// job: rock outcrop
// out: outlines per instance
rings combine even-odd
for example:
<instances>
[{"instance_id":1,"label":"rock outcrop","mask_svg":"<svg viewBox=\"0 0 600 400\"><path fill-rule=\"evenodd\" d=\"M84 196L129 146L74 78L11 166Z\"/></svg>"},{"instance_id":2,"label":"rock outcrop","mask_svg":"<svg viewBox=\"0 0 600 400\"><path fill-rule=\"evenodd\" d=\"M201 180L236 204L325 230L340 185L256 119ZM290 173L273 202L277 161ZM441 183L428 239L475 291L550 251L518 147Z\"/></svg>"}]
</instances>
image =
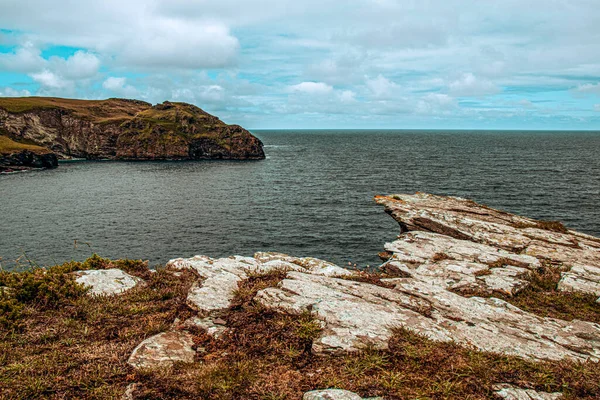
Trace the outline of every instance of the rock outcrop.
<instances>
[{"instance_id":1,"label":"rock outcrop","mask_svg":"<svg viewBox=\"0 0 600 400\"><path fill-rule=\"evenodd\" d=\"M142 101L119 99L92 101L50 98L29 97L25 98L0 98L0 129L13 139L26 140L48 149L63 158L135 160L188 159L263 159L264 155L262 143L248 131L237 125L228 125L197 107L186 103L165 102L154 106Z\"/></svg>"},{"instance_id":2,"label":"rock outcrop","mask_svg":"<svg viewBox=\"0 0 600 400\"><path fill-rule=\"evenodd\" d=\"M34 169L49 168L49 169L58 167L58 158L54 153L40 146L17 142L2 134L0 129L0 172L13 172Z\"/></svg>"},{"instance_id":3,"label":"rock outcrop","mask_svg":"<svg viewBox=\"0 0 600 400\"><path fill-rule=\"evenodd\" d=\"M513 276L521 270L515 268L533 269L538 267L541 261L562 271L562 278L558 285L559 290L584 292L600 296L600 239L565 228L561 223L553 221L538 221L492 209L469 200L453 197L445 197L419 193L415 195L378 196L375 201L385 207L385 211L398 221L404 234L396 241L386 245L386 250L394 254L382 268L403 270L412 275L422 274L424 270L445 270L443 259L451 259L450 264L462 264L467 261L478 265L469 264L471 269L460 268L462 274L482 276L480 267L488 270L493 275ZM503 279L504 291L518 291L522 282ZM487 286L486 279L479 278L473 285L483 287ZM452 278L451 285L457 285ZM499 268L504 271L493 270Z\"/></svg>"},{"instance_id":4,"label":"rock outcrop","mask_svg":"<svg viewBox=\"0 0 600 400\"><path fill-rule=\"evenodd\" d=\"M133 288L143 281L139 278L131 275L119 269L113 268L114 269L94 270L87 270L74 272L77 275L76 282L81 284L89 288L88 295L117 295Z\"/></svg>"}]
</instances>

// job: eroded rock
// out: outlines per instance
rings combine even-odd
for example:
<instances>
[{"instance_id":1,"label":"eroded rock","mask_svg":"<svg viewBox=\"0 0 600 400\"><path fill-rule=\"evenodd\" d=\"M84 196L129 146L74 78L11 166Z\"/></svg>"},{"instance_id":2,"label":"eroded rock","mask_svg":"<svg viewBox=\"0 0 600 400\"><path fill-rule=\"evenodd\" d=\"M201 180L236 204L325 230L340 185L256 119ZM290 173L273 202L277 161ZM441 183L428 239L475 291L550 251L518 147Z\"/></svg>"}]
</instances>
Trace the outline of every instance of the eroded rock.
<instances>
[{"instance_id":1,"label":"eroded rock","mask_svg":"<svg viewBox=\"0 0 600 400\"><path fill-rule=\"evenodd\" d=\"M226 258L214 259L204 256L197 256L186 259L180 258L169 261L167 267L174 269L189 269L194 271L204 280L194 283L188 295L188 303L194 308L203 313L210 313L225 309L229 307L234 297L240 281L248 278L250 274L263 274L274 270L293 271L302 271L325 276L351 275L351 272L328 262L314 258L297 258L278 253L257 253L254 258L250 257L234 256Z\"/></svg>"},{"instance_id":2,"label":"eroded rock","mask_svg":"<svg viewBox=\"0 0 600 400\"><path fill-rule=\"evenodd\" d=\"M142 279L128 274L120 269L106 269L102 270L88 270L74 272L78 276L75 281L91 288L87 293L90 295L114 295L122 293L133 288L143 281Z\"/></svg>"},{"instance_id":3,"label":"eroded rock","mask_svg":"<svg viewBox=\"0 0 600 400\"><path fill-rule=\"evenodd\" d=\"M194 343L192 335L185 331L168 331L156 335L146 339L135 348L127 362L135 368L142 369L164 368L172 366L176 362L193 363L196 352L193 348Z\"/></svg>"},{"instance_id":4,"label":"eroded rock","mask_svg":"<svg viewBox=\"0 0 600 400\"><path fill-rule=\"evenodd\" d=\"M386 250L393 252L400 262L414 261L416 265L432 261L432 251L448 253L452 258L460 260L477 258L484 263L491 261L490 257L495 250L500 257L510 260L512 265L525 268L536 267L527 257L548 261L552 265L564 269L563 278L558 287L560 290L585 292L600 295L600 239L589 235L566 229L561 223L538 221L493 209L462 198L437 196L423 193L412 195L402 194L376 197L376 202L384 206L386 212L399 222L404 232L411 231L420 231L404 233L396 242L386 245ZM414 259L409 258L412 251L416 251ZM501 286L510 287L504 282ZM517 282L515 288L521 283Z\"/></svg>"},{"instance_id":5,"label":"eroded rock","mask_svg":"<svg viewBox=\"0 0 600 400\"><path fill-rule=\"evenodd\" d=\"M507 400L556 400L561 398L564 396L560 393L553 393L541 392L529 389L524 389L508 384L498 384L493 387L496 397Z\"/></svg>"}]
</instances>

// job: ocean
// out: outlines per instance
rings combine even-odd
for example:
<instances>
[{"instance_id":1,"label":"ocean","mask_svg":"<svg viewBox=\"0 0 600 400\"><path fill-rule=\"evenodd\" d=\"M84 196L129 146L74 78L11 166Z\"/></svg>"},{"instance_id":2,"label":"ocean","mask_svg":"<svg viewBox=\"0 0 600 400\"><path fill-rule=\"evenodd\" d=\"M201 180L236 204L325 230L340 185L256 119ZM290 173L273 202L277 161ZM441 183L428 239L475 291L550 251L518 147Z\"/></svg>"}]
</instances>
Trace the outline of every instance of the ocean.
<instances>
[{"instance_id":1,"label":"ocean","mask_svg":"<svg viewBox=\"0 0 600 400\"><path fill-rule=\"evenodd\" d=\"M31 265L52 265L74 259L82 260L94 253L111 258L129 258L149 260L151 265L163 264L171 258L201 254L217 257L232 255L251 255L257 251L276 251L298 256L318 257L341 265L376 266L385 242L394 240L399 231L398 224L373 202L373 196L381 194L425 192L466 197L489 206L535 218L561 221L570 228L600 236L600 132L448 131L344 131L252 131L265 143L266 161L111 162L107 161L63 162L58 169L0 176L0 254L2 268Z\"/></svg>"}]
</instances>

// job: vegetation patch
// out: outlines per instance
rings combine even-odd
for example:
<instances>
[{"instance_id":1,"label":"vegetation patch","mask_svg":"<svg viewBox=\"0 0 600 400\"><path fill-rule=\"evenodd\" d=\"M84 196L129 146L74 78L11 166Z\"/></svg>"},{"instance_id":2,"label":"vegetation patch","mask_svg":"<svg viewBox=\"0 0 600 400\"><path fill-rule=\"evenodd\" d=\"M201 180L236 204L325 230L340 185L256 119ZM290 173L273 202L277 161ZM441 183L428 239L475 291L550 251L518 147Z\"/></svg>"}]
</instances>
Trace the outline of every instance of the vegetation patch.
<instances>
[{"instance_id":1,"label":"vegetation patch","mask_svg":"<svg viewBox=\"0 0 600 400\"><path fill-rule=\"evenodd\" d=\"M600 323L600 304L596 302L597 296L590 294L575 292L558 291L557 286L564 269L559 266L544 262L541 267L527 273L522 278L530 282L529 286L512 296L499 292L478 291L460 292L462 296L473 296L488 297L492 295L518 307L523 310L544 317L558 318L569 321L574 319L578 319L592 322Z\"/></svg>"},{"instance_id":2,"label":"vegetation patch","mask_svg":"<svg viewBox=\"0 0 600 400\"><path fill-rule=\"evenodd\" d=\"M11 154L23 151L30 151L39 154L51 153L49 152L51 151L43 147L31 144L18 142L13 140L6 136L0 134L0 154Z\"/></svg>"}]
</instances>

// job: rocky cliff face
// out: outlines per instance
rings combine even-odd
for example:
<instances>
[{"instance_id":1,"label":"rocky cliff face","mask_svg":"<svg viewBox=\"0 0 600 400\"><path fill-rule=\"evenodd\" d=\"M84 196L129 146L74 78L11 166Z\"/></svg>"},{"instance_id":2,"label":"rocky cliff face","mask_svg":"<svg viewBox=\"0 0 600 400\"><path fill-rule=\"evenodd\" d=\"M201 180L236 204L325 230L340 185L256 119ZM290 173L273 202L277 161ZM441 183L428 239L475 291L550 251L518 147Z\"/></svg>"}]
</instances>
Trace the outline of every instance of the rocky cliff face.
<instances>
[{"instance_id":1,"label":"rocky cliff face","mask_svg":"<svg viewBox=\"0 0 600 400\"><path fill-rule=\"evenodd\" d=\"M0 172L10 172L41 168L55 168L58 164L58 160L56 154L42 147L25 143L15 142L5 135L1 135L3 133L0 129Z\"/></svg>"},{"instance_id":2,"label":"rocky cliff face","mask_svg":"<svg viewBox=\"0 0 600 400\"><path fill-rule=\"evenodd\" d=\"M71 158L131 160L186 159L264 159L262 143L248 131L237 125L228 125L197 107L189 104L165 102L156 106L136 100L112 99L100 101L92 101L46 98L2 98L0 102L0 128L15 140L26 140L51 150L60 157Z\"/></svg>"}]
</instances>

